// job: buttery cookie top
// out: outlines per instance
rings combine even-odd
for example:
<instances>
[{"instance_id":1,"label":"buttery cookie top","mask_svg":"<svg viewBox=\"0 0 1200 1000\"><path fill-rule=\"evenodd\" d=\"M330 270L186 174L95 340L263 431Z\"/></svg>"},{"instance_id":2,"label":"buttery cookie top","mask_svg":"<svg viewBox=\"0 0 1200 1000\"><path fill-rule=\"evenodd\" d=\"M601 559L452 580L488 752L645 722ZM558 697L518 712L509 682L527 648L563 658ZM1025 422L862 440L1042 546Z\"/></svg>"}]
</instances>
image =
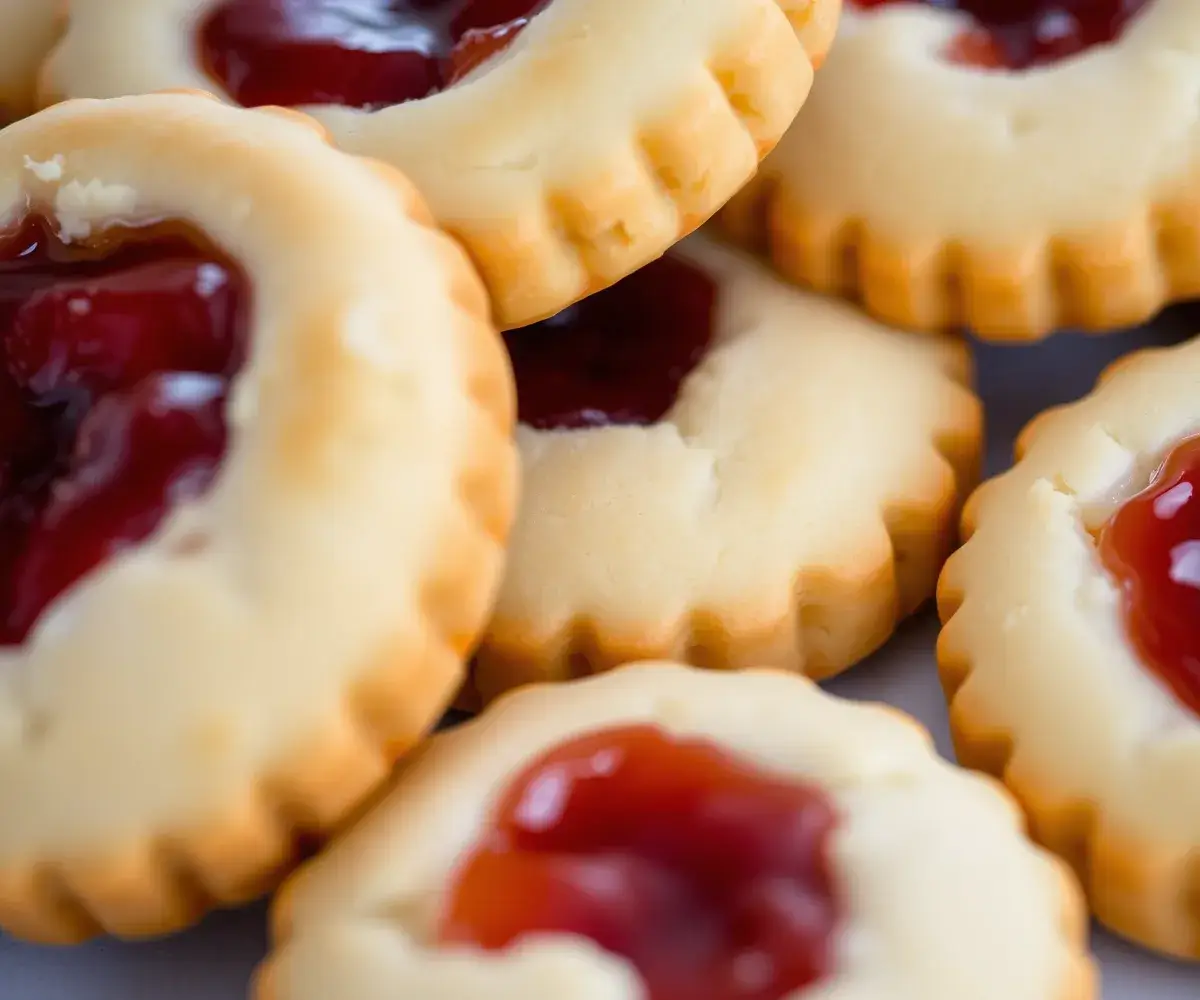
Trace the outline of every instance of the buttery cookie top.
<instances>
[{"instance_id":1,"label":"buttery cookie top","mask_svg":"<svg viewBox=\"0 0 1200 1000\"><path fill-rule=\"evenodd\" d=\"M242 898L289 858L296 827L323 830L385 773L391 758L434 723L461 678L463 657L490 603L513 501L512 386L481 284L454 242L435 230L410 184L391 170L332 150L315 124L297 114L241 111L200 96L167 95L59 105L0 132L0 330L5 364L0 372L0 584L9 614L0 627L0 788L0 924L19 934L59 940L93 932L154 933L186 921L211 902Z\"/></svg>"},{"instance_id":2,"label":"buttery cookie top","mask_svg":"<svg viewBox=\"0 0 1200 1000\"><path fill-rule=\"evenodd\" d=\"M1166 302L1200 292L1199 242L1191 222L1200 192L1200 134L1193 111L1200 68L1200 8L1187 0L1149 0L1072 14L1055 4L1063 22L1041 34L1062 43L1036 42L1038 22L1025 5L1001 13L992 4L982 19L920 3L847 4L835 51L793 129L765 164L731 221L735 228L754 230L765 214L776 259L788 274L824 290L854 293L883 319L927 329L966 324L983 336L1027 340L1068 324L1106 330L1144 320Z\"/></svg>"},{"instance_id":3,"label":"buttery cookie top","mask_svg":"<svg viewBox=\"0 0 1200 1000\"><path fill-rule=\"evenodd\" d=\"M63 14L62 5L58 0L6 0L0 7L0 125L32 111L38 71L53 43Z\"/></svg>"},{"instance_id":4,"label":"buttery cookie top","mask_svg":"<svg viewBox=\"0 0 1200 1000\"><path fill-rule=\"evenodd\" d=\"M506 334L518 384L523 496L502 591L476 666L475 677L485 699L516 683L602 669L636 657L673 657L712 666L775 665L825 677L856 662L885 640L898 620L931 596L941 562L954 543L960 498L974 485L982 434L967 348L955 339L909 335L885 328L846 305L799 292L748 257L698 236L613 288L539 326Z\"/></svg>"},{"instance_id":5,"label":"buttery cookie top","mask_svg":"<svg viewBox=\"0 0 1200 1000\"><path fill-rule=\"evenodd\" d=\"M1076 888L1064 871L1023 838L1013 804L993 783L938 760L924 731L894 710L839 701L799 677L771 671L717 673L652 662L565 685L529 687L500 701L477 720L434 739L366 816L284 890L276 910L277 947L258 978L260 1000L295 1000L331 996L354 1000L405 994L615 1000L682 995L837 998L922 996L929 1000L1091 997L1094 989ZM517 872L534 893L502 889ZM701 960L686 942L692 931L703 943ZM726 805L714 813L712 794ZM702 882L710 893L692 898Z\"/></svg>"},{"instance_id":6,"label":"buttery cookie top","mask_svg":"<svg viewBox=\"0 0 1200 1000\"><path fill-rule=\"evenodd\" d=\"M1022 436L1015 468L980 488L965 517L969 540L947 565L938 594L945 627L938 649L961 759L1003 775L1030 809L1038 836L1070 857L1085 879L1100 919L1150 947L1196 958L1200 932L1192 892L1200 883L1193 856L1200 839L1200 726L1195 623L1200 596L1200 519L1195 490L1200 478L1200 344L1182 346L1124 358L1089 397L1036 419Z\"/></svg>"},{"instance_id":7,"label":"buttery cookie top","mask_svg":"<svg viewBox=\"0 0 1200 1000\"><path fill-rule=\"evenodd\" d=\"M709 216L749 178L762 155L779 139L807 94L813 67L832 39L841 0L691 0L684 11L674 0L560 0L498 4L460 0L381 7L374 3L267 3L263 0L82 0L72 6L71 26L44 74L45 96L114 96L184 85L214 91L231 100L304 106L329 126L340 146L400 165L423 192L440 222L466 243L488 283L501 324L514 327L543 318L650 261Z\"/></svg>"}]
</instances>

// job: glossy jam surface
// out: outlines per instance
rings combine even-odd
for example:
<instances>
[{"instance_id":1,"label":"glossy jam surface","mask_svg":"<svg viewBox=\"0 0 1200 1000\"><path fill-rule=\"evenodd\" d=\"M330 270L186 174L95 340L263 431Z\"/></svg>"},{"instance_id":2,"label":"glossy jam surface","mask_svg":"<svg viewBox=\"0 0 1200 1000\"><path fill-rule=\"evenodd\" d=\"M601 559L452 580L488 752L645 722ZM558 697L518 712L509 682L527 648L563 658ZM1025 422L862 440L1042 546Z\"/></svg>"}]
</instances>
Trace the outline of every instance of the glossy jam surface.
<instances>
[{"instance_id":1,"label":"glossy jam surface","mask_svg":"<svg viewBox=\"0 0 1200 1000\"><path fill-rule=\"evenodd\" d=\"M1200 714L1200 436L1188 439L1171 452L1147 489L1124 503L1099 532L1099 550L1103 563L1124 590L1126 623L1129 635L1146 665L1165 681L1183 703Z\"/></svg>"},{"instance_id":2,"label":"glossy jam surface","mask_svg":"<svg viewBox=\"0 0 1200 1000\"><path fill-rule=\"evenodd\" d=\"M160 230L109 232L103 245L64 245L43 220L32 218L0 239L0 443L0 645L20 643L48 603L112 554L147 537L174 503L199 495L210 484L225 449L224 401L229 382L244 357L248 289L240 270L194 238Z\"/></svg>"},{"instance_id":3,"label":"glossy jam surface","mask_svg":"<svg viewBox=\"0 0 1200 1000\"><path fill-rule=\"evenodd\" d=\"M1118 39L1129 22L1150 0L853 0L856 6L866 9L902 3L923 2L930 6L965 11L975 19L977 27L956 39L949 54L955 61L983 67L1017 70L1051 63Z\"/></svg>"},{"instance_id":4,"label":"glossy jam surface","mask_svg":"<svg viewBox=\"0 0 1200 1000\"><path fill-rule=\"evenodd\" d=\"M499 950L534 932L580 935L627 959L642 976L649 1000L776 1000L815 982L831 971L832 945L838 914L828 852L837 820L831 803L820 790L774 776L706 741L672 736L653 726L633 726L591 734L559 746L532 764L506 791L482 840L463 861L450 890L440 934L442 942Z\"/></svg>"},{"instance_id":5,"label":"glossy jam surface","mask_svg":"<svg viewBox=\"0 0 1200 1000\"><path fill-rule=\"evenodd\" d=\"M520 421L538 429L570 429L618 424L651 424L662 418L674 403L680 384L706 354L713 337L717 294L715 282L701 269L670 253L605 290L545 321L504 334L517 380Z\"/></svg>"},{"instance_id":6,"label":"glossy jam surface","mask_svg":"<svg viewBox=\"0 0 1200 1000\"><path fill-rule=\"evenodd\" d=\"M371 110L424 97L454 82L509 44L548 0L224 0L200 25L198 39L202 63L241 105L337 105Z\"/></svg>"}]
</instances>

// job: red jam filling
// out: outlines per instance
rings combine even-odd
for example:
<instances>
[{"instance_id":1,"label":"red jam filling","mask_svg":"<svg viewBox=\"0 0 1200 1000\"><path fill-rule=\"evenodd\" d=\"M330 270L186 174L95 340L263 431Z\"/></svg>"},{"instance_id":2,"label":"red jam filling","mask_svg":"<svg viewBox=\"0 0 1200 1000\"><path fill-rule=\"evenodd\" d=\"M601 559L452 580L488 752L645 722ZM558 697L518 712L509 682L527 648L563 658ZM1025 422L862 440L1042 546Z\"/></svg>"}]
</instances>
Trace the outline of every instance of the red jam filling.
<instances>
[{"instance_id":1,"label":"red jam filling","mask_svg":"<svg viewBox=\"0 0 1200 1000\"><path fill-rule=\"evenodd\" d=\"M988 68L1019 70L1055 62L1118 39L1127 24L1149 0L852 0L859 8L876 8L901 2L923 2L940 8L963 10L975 19L977 27L959 36L952 45L949 55L956 62Z\"/></svg>"},{"instance_id":2,"label":"red jam filling","mask_svg":"<svg viewBox=\"0 0 1200 1000\"><path fill-rule=\"evenodd\" d=\"M464 860L451 887L440 930L440 941L500 951L532 933L580 935L630 962L643 979L649 1000L777 1000L819 980L831 970L837 912L828 851L837 820L830 800L816 788L775 777L705 741L671 736L654 726L642 725L604 731L572 740L537 760L509 786L483 839Z\"/></svg>"},{"instance_id":3,"label":"red jam filling","mask_svg":"<svg viewBox=\"0 0 1200 1000\"><path fill-rule=\"evenodd\" d=\"M202 62L233 98L245 106L330 104L371 110L425 97L453 83L509 44L548 0L224 0L200 25L198 40Z\"/></svg>"},{"instance_id":4,"label":"red jam filling","mask_svg":"<svg viewBox=\"0 0 1200 1000\"><path fill-rule=\"evenodd\" d=\"M1183 703L1200 714L1200 435L1186 440L1171 452L1146 489L1123 504L1103 527L1099 536L1099 551L1104 565L1123 588L1127 631L1145 664L1163 679Z\"/></svg>"},{"instance_id":5,"label":"red jam filling","mask_svg":"<svg viewBox=\"0 0 1200 1000\"><path fill-rule=\"evenodd\" d=\"M539 429L570 429L619 424L646 425L660 420L674 403L680 384L706 354L713 336L717 286L706 273L677 256L668 254L606 289L545 321L504 334L517 380L520 422Z\"/></svg>"},{"instance_id":6,"label":"red jam filling","mask_svg":"<svg viewBox=\"0 0 1200 1000\"><path fill-rule=\"evenodd\" d=\"M248 290L240 270L197 240L161 229L109 231L102 244L64 245L43 219L29 218L0 241L0 446L0 645L21 643L47 604L109 556L147 537L172 505L201 494L213 478L226 446L224 403L228 384L243 359Z\"/></svg>"}]
</instances>

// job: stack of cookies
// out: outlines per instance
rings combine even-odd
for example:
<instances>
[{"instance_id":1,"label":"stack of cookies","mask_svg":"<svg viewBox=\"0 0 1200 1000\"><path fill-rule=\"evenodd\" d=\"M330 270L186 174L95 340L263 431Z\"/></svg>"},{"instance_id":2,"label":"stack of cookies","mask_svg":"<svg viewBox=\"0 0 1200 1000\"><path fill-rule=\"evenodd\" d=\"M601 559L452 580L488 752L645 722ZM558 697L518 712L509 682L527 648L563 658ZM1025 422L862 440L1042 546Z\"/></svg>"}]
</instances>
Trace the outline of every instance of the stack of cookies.
<instances>
[{"instance_id":1,"label":"stack of cookies","mask_svg":"<svg viewBox=\"0 0 1200 1000\"><path fill-rule=\"evenodd\" d=\"M0 0L0 470L0 931L39 942L158 936L274 891L274 946L253 984L258 1000L1094 1000L1099 982L1086 946L1087 913L1148 949L1200 961L1200 623L1200 341L1123 360L1089 398L1035 420L1011 470L979 489L983 420L966 337L1030 343L1066 326L1113 332L1200 292L1200 4L1187 0L544 0ZM922 727L892 708L844 702L814 685L863 661L935 595L944 624L937 657L962 770L940 759Z\"/></svg>"}]
</instances>

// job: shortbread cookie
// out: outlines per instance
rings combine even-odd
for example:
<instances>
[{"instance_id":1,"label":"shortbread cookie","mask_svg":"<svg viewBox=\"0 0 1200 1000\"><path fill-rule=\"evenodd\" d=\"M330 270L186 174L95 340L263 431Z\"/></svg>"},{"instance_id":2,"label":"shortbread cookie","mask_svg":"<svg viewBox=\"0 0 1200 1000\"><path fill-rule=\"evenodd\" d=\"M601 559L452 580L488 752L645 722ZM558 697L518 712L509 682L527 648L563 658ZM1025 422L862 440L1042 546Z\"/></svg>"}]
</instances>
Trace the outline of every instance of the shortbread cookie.
<instances>
[{"instance_id":1,"label":"shortbread cookie","mask_svg":"<svg viewBox=\"0 0 1200 1000\"><path fill-rule=\"evenodd\" d=\"M1029 812L1034 834L1078 869L1100 921L1146 946L1200 960L1200 631L1200 401L1200 340L1184 347L1134 355L1083 401L1040 417L1023 433L1016 467L979 490L965 517L972 537L947 565L938 596L945 627L938 650L960 760L1003 777Z\"/></svg>"},{"instance_id":2,"label":"shortbread cookie","mask_svg":"<svg viewBox=\"0 0 1200 1000\"><path fill-rule=\"evenodd\" d=\"M545 323L505 335L517 371L524 495L497 610L477 659L475 684L485 700L516 684L594 672L635 658L676 658L720 668L767 664L826 678L865 657L889 636L897 621L932 596L941 563L956 542L959 499L974 484L982 436L979 405L969 389L969 353L960 341L893 332L845 305L797 292L745 257L697 237L615 287Z\"/></svg>"},{"instance_id":3,"label":"shortbread cookie","mask_svg":"<svg viewBox=\"0 0 1200 1000\"><path fill-rule=\"evenodd\" d=\"M652 260L715 211L752 175L760 158L783 134L808 92L814 66L832 41L840 0L450 0L73 0L70 30L47 69L44 94L103 97L180 86L206 88L241 103L302 106L321 119L345 148L401 166L424 193L440 222L466 244L486 278L501 324L514 327L542 319Z\"/></svg>"},{"instance_id":4,"label":"shortbread cookie","mask_svg":"<svg viewBox=\"0 0 1200 1000\"><path fill-rule=\"evenodd\" d=\"M1096 994L1079 891L1066 866L1035 848L1019 830L1019 812L999 786L938 759L924 730L896 710L839 700L797 676L766 670L723 674L649 662L565 685L538 686L515 693L460 729L434 738L366 817L286 887L275 909L275 949L257 978L257 1000L383 1000L390 997L488 997L502 1000L783 1000L788 999L1087 1000Z\"/></svg>"},{"instance_id":5,"label":"shortbread cookie","mask_svg":"<svg viewBox=\"0 0 1200 1000\"><path fill-rule=\"evenodd\" d=\"M33 109L38 70L54 42L62 13L63 0L0 0L0 125L29 113Z\"/></svg>"},{"instance_id":6,"label":"shortbread cookie","mask_svg":"<svg viewBox=\"0 0 1200 1000\"><path fill-rule=\"evenodd\" d=\"M782 272L807 286L860 298L872 313L899 325L927 330L965 325L989 340L1031 340L1068 325L1100 332L1143 321L1168 302L1200 295L1200 121L1195 112L1200 85L1200 5L1192 0L1113 0L939 4L848 1L837 46L800 118L725 218L732 231L768 249ZM981 20L945 7L982 11Z\"/></svg>"},{"instance_id":7,"label":"shortbread cookie","mask_svg":"<svg viewBox=\"0 0 1200 1000\"><path fill-rule=\"evenodd\" d=\"M195 95L60 104L0 133L0 595L0 927L23 937L64 943L103 931L134 937L181 927L210 907L258 895L292 859L297 837L328 829L386 774L394 758L431 728L462 679L462 659L489 611L513 504L512 387L500 340L488 322L485 291L456 244L435 230L411 185L390 169L338 153L302 115L241 111Z\"/></svg>"}]
</instances>

